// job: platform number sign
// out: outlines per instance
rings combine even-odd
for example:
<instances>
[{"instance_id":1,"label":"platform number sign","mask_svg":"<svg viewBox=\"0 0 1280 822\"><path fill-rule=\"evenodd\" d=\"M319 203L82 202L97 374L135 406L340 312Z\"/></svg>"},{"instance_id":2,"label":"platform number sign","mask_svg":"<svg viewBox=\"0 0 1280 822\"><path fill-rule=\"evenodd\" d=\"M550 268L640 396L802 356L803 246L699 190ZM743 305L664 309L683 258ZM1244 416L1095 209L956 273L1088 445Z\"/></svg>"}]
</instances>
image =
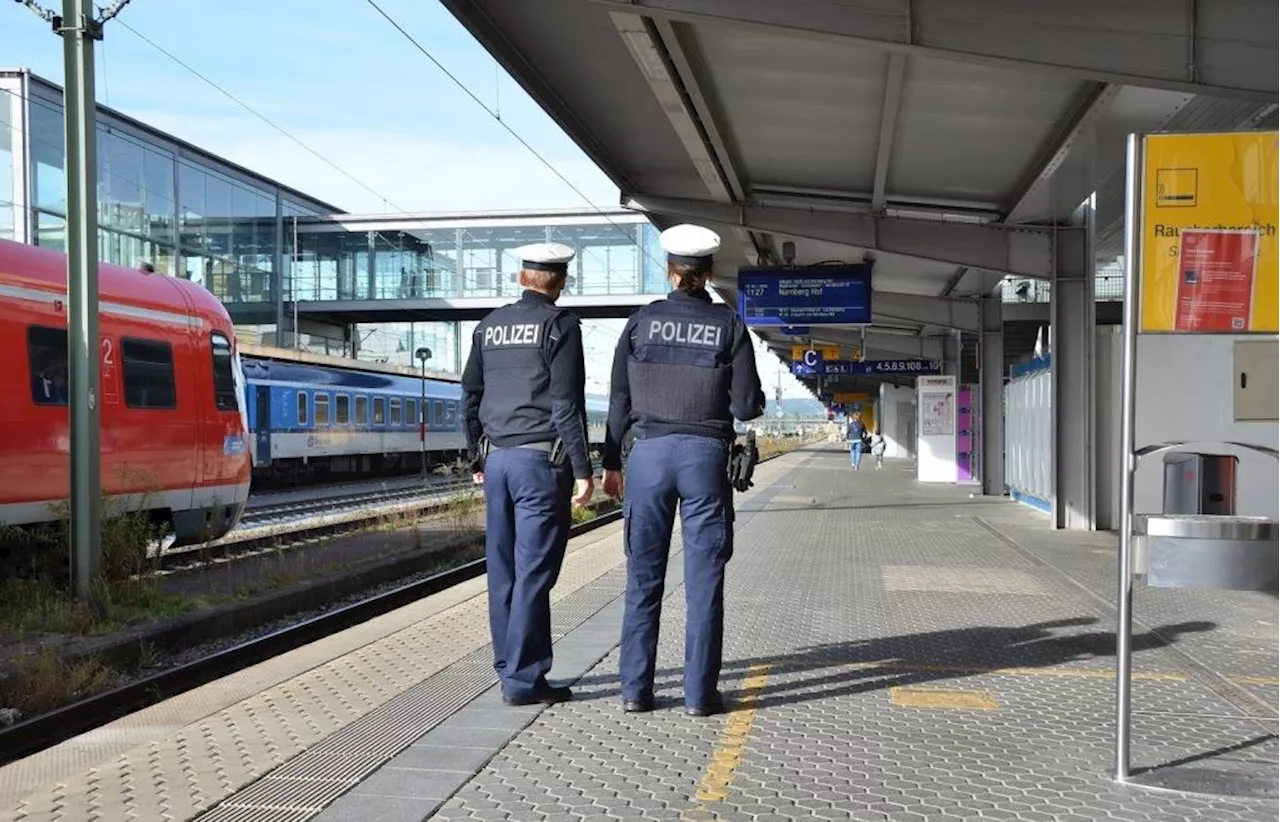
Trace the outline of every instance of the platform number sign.
<instances>
[{"instance_id":1,"label":"platform number sign","mask_svg":"<svg viewBox=\"0 0 1280 822\"><path fill-rule=\"evenodd\" d=\"M115 405L119 403L116 374L116 367L117 353L115 341L105 336L101 341L101 349L102 353L100 373L101 389L104 404Z\"/></svg>"}]
</instances>

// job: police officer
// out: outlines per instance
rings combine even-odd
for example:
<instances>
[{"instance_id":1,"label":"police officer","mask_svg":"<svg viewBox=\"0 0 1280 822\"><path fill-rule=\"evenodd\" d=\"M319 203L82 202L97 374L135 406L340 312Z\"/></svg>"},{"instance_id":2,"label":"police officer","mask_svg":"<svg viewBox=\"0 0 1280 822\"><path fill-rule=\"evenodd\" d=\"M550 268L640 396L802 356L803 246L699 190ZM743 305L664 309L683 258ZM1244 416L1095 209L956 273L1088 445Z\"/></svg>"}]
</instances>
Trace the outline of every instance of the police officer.
<instances>
[{"instance_id":1,"label":"police officer","mask_svg":"<svg viewBox=\"0 0 1280 822\"><path fill-rule=\"evenodd\" d=\"M628 455L624 509L628 573L620 662L622 696L626 712L645 712L654 708L653 684L664 581L676 506L681 512L687 618L685 641L684 702L690 715L707 716L724 708L717 687L722 660L724 571L733 547L733 503L728 468L735 418L744 422L761 416L766 406L748 331L730 307L713 304L705 287L721 240L713 231L691 225L678 225L662 233L660 241L667 254L668 277L675 290L665 299L640 308L629 318L618 343L613 364L603 480L605 491L616 498L623 495L622 442L629 432L635 439Z\"/></svg>"},{"instance_id":2,"label":"police officer","mask_svg":"<svg viewBox=\"0 0 1280 822\"><path fill-rule=\"evenodd\" d=\"M572 697L569 687L552 687L545 678L553 663L549 597L563 563L571 521L570 499L579 506L589 501L593 488L586 424L584 356L579 318L554 304L564 287L573 250L561 244L538 244L515 249L523 261L518 281L525 289L519 301L491 312L474 330L470 354L461 379L468 446L473 468L473 482L484 485L486 502L486 559L494 666L502 682L504 701L510 705L562 702Z\"/></svg>"}]
</instances>

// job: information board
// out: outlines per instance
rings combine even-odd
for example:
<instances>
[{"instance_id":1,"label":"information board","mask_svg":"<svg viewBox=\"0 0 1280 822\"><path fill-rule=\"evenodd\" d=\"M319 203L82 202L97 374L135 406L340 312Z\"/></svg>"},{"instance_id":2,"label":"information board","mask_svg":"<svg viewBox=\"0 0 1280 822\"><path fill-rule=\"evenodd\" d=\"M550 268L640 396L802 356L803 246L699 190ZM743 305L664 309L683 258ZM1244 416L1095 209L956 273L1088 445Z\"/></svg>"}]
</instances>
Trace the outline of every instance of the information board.
<instances>
[{"instance_id":1,"label":"information board","mask_svg":"<svg viewBox=\"0 0 1280 822\"><path fill-rule=\"evenodd\" d=\"M923 482L954 482L958 479L956 441L957 437L956 378L952 376L922 376L916 380L917 412L917 479Z\"/></svg>"},{"instance_id":2,"label":"information board","mask_svg":"<svg viewBox=\"0 0 1280 822\"><path fill-rule=\"evenodd\" d=\"M1144 139L1140 297L1141 332L1210 333L1280 332L1280 273L1277 234L1277 178L1280 168L1276 131L1222 134L1185 134L1151 135Z\"/></svg>"},{"instance_id":3,"label":"information board","mask_svg":"<svg viewBox=\"0 0 1280 822\"><path fill-rule=\"evenodd\" d=\"M745 268L738 270L738 311L746 325L753 327L772 327L870 324L872 296L871 267L866 265L840 266L833 265L802 268Z\"/></svg>"},{"instance_id":4,"label":"information board","mask_svg":"<svg viewBox=\"0 0 1280 822\"><path fill-rule=\"evenodd\" d=\"M836 375L848 375L939 374L942 370L942 361L910 359L895 360L826 361L819 356L811 356L819 352L805 351L806 357L791 364L791 372L797 376Z\"/></svg>"}]
</instances>

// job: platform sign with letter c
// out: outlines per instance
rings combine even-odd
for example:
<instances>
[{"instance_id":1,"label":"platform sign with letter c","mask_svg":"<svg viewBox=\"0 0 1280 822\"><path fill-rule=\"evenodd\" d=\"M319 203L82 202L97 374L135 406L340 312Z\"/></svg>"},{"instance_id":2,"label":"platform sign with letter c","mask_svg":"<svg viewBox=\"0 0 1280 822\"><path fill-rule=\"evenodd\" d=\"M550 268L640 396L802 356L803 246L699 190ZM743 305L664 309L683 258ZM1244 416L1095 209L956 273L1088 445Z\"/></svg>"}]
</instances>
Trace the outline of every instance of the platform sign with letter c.
<instances>
[{"instance_id":1,"label":"platform sign with letter c","mask_svg":"<svg viewBox=\"0 0 1280 822\"><path fill-rule=\"evenodd\" d=\"M812 367L824 361L840 360L841 356L841 348L836 345L792 345L792 360L803 363L808 366ZM818 355L817 359L813 359L812 355L816 353Z\"/></svg>"}]
</instances>

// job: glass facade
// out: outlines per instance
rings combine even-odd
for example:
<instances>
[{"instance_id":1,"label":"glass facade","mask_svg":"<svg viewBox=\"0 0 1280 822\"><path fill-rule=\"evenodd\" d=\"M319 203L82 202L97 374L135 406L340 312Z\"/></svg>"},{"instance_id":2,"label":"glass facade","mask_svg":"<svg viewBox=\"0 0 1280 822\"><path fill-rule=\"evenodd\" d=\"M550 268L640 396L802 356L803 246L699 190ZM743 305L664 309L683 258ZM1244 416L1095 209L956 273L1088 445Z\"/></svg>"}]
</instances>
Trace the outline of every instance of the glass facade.
<instances>
[{"instance_id":1,"label":"glass facade","mask_svg":"<svg viewBox=\"0 0 1280 822\"><path fill-rule=\"evenodd\" d=\"M16 186L15 148L20 142L15 125L18 113L17 98L8 87L0 84L0 239L12 240L16 238L15 214L17 205Z\"/></svg>"},{"instance_id":2,"label":"glass facade","mask_svg":"<svg viewBox=\"0 0 1280 822\"><path fill-rule=\"evenodd\" d=\"M99 253L104 261L131 266L150 261L159 272L198 281L224 302L246 340L274 344L281 303L280 283L284 218L334 213L334 207L308 198L99 107L97 130ZM0 89L7 91L0 100L0 237L9 236L43 246L63 249L66 211L64 127L60 88L26 74L0 75ZM14 182L14 146L24 137L28 159L25 193ZM13 215L24 207L29 229L19 237ZM18 114L26 114L23 134L12 125Z\"/></svg>"},{"instance_id":3,"label":"glass facade","mask_svg":"<svg viewBox=\"0 0 1280 822\"><path fill-rule=\"evenodd\" d=\"M465 354L460 361L460 327L469 342L470 330L475 324L440 321L427 322L397 322L356 325L356 332L358 339L357 358L364 360L418 368L420 364L414 352L421 347L429 348L433 355L427 363L428 370L459 374L465 362Z\"/></svg>"}]
</instances>

